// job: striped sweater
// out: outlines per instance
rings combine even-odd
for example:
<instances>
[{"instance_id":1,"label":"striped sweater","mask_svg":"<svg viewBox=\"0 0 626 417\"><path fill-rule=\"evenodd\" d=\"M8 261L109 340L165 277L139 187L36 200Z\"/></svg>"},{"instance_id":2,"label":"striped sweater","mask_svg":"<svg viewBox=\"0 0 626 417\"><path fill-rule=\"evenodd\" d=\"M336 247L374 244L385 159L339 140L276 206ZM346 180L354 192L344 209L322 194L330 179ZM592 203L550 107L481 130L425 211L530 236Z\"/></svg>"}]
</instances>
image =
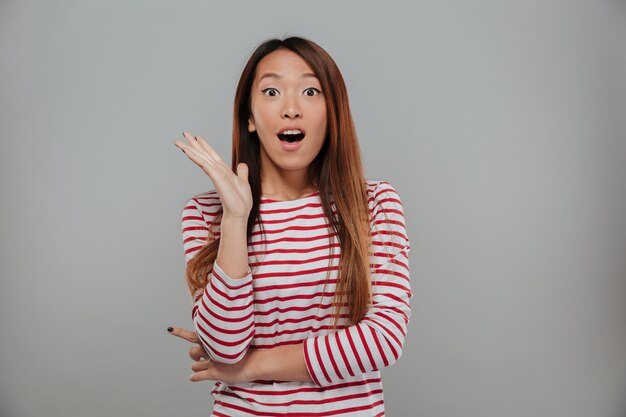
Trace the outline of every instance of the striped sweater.
<instances>
[{"instance_id":1,"label":"striped sweater","mask_svg":"<svg viewBox=\"0 0 626 417\"><path fill-rule=\"evenodd\" d=\"M263 381L235 384L216 383L212 391L214 402L213 416L384 416L384 403L380 369L396 362L401 355L410 315L409 246L401 201L396 191L388 182L367 180L372 236L370 265L373 301L364 318L355 325L346 325L346 314L341 313L338 330L331 330L333 301L340 247L323 213L319 192L292 201L280 201L262 198L260 204L260 221L254 227L248 246L250 273L242 279L232 279L215 263L209 274L207 286L192 308L193 323L203 346L213 360L233 364L243 357L247 349L263 349L290 344L302 344L307 368L313 382ZM182 230L185 259L187 263L206 243L209 229L219 238L219 224L213 221L222 209L217 191L209 191L190 200L182 212Z\"/></svg>"}]
</instances>

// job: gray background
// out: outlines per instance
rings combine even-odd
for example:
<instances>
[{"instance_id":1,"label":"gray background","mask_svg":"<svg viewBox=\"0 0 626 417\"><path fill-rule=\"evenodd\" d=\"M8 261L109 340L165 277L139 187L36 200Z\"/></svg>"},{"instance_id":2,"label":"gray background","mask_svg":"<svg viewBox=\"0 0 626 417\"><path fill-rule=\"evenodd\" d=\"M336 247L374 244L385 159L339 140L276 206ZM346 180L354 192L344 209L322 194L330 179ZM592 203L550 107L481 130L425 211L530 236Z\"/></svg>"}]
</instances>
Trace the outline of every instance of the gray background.
<instances>
[{"instance_id":1,"label":"gray background","mask_svg":"<svg viewBox=\"0 0 626 417\"><path fill-rule=\"evenodd\" d=\"M336 59L347 83L369 178L389 180L403 196L412 248L413 314L402 360L384 373L386 403L389 416L465 417L516 416L618 417L626 414L626 253L626 4L622 1L439 1L396 2L192 1L1 1L0 5L0 170L1 176L0 413L3 417L140 416L203 416L210 411L209 383L191 383L187 345L165 333L167 325L191 326L189 300L185 285L180 223L181 208L192 195L213 188L207 177L172 144L184 129L204 136L228 159L235 83L246 59L257 44L269 37L303 35L317 41Z\"/></svg>"}]
</instances>

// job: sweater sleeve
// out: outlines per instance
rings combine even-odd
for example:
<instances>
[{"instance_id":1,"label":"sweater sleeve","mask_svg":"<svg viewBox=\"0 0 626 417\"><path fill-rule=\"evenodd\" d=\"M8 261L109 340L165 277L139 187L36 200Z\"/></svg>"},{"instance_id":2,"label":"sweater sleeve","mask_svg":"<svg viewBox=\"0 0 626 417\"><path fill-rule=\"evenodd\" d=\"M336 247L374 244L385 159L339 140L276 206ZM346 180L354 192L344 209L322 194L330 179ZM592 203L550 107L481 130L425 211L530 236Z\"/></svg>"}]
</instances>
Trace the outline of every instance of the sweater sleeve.
<instances>
[{"instance_id":1,"label":"sweater sleeve","mask_svg":"<svg viewBox=\"0 0 626 417\"><path fill-rule=\"evenodd\" d=\"M227 275L215 261L208 275L207 285L194 303L192 310L192 317L196 333L205 350L214 361L230 364L238 362L245 354L255 333L253 311L253 298L252 275L250 269L244 278L235 279ZM209 229L215 216L219 213L219 204L215 202L218 196L214 193L214 198L200 202L198 197L193 199L184 207L182 215L182 230L185 259L187 263L207 244Z\"/></svg>"},{"instance_id":2,"label":"sweater sleeve","mask_svg":"<svg viewBox=\"0 0 626 417\"><path fill-rule=\"evenodd\" d=\"M372 303L364 318L356 324L325 335L313 337L304 341L304 355L307 368L314 382L320 386L327 386L353 376L376 370L394 364L401 355L410 315L410 306L409 301L412 296L409 281L409 266L408 255L410 248L405 225L402 203L395 189L388 182L381 182L373 193L372 226L371 266Z\"/></svg>"}]
</instances>

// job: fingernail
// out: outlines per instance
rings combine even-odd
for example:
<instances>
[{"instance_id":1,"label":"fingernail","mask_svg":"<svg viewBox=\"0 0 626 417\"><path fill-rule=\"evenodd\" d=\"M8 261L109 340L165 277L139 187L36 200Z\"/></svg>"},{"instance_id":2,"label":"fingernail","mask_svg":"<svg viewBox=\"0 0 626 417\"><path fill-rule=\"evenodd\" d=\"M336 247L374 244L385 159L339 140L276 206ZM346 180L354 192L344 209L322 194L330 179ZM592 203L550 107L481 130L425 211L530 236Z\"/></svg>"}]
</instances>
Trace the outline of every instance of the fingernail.
<instances>
[{"instance_id":1,"label":"fingernail","mask_svg":"<svg viewBox=\"0 0 626 417\"><path fill-rule=\"evenodd\" d=\"M173 330L173 327L168 327L167 330L169 333L173 332L174 328Z\"/></svg>"},{"instance_id":2,"label":"fingernail","mask_svg":"<svg viewBox=\"0 0 626 417\"><path fill-rule=\"evenodd\" d=\"M189 380L192 381L193 381L193 375L192 373L189 377Z\"/></svg>"}]
</instances>

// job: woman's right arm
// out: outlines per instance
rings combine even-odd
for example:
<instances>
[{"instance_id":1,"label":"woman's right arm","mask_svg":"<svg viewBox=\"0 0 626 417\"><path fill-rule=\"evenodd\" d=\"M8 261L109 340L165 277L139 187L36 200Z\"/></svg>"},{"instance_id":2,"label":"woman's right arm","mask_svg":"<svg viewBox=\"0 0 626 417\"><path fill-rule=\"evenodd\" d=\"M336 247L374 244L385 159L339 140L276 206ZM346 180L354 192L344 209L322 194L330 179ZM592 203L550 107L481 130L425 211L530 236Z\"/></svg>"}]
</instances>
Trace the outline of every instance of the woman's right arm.
<instances>
[{"instance_id":1,"label":"woman's right arm","mask_svg":"<svg viewBox=\"0 0 626 417\"><path fill-rule=\"evenodd\" d=\"M206 203L207 209L218 202L222 209L222 219L220 225L220 243L216 260L209 274L207 284L201 296L196 300L192 312L194 324L198 338L207 352L213 360L229 364L238 362L245 354L254 334L254 326L252 288L252 276L248 264L246 227L252 199L247 177L247 166L240 164L237 175L226 165L212 148L201 138L185 134L190 145L176 142L189 158L208 174L216 188L217 195L213 194L215 201ZM205 220L205 213L209 218L216 213L203 210L202 204L196 199L192 199L183 210L182 219L183 242L185 250L185 258L187 262L207 243L209 221Z\"/></svg>"}]
</instances>

